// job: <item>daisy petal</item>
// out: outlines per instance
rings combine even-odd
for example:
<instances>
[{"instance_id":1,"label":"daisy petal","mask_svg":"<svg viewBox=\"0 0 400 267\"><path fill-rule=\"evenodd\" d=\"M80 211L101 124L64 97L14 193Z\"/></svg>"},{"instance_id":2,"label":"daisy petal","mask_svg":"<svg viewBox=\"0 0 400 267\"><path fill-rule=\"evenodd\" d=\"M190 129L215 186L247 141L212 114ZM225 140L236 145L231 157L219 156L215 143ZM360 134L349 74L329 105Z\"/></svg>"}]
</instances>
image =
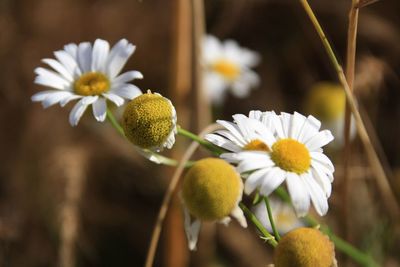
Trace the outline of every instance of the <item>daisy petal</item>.
<instances>
[{"instance_id":1,"label":"daisy petal","mask_svg":"<svg viewBox=\"0 0 400 267\"><path fill-rule=\"evenodd\" d=\"M76 60L77 59L77 55L78 47L75 43L71 43L64 46L65 53L66 51L71 57L72 55L72 58Z\"/></svg>"},{"instance_id":2,"label":"daisy petal","mask_svg":"<svg viewBox=\"0 0 400 267\"><path fill-rule=\"evenodd\" d=\"M95 102L98 98L98 96L88 96L81 99L81 100L77 102L71 111L69 117L69 121L71 125L72 126L76 126L86 109L88 105L89 105Z\"/></svg>"},{"instance_id":3,"label":"daisy petal","mask_svg":"<svg viewBox=\"0 0 400 267\"><path fill-rule=\"evenodd\" d=\"M93 114L97 121L102 122L105 120L106 116L106 111L107 107L106 104L106 100L103 98L101 97L97 99L97 101L92 104L93 112Z\"/></svg>"},{"instance_id":4,"label":"daisy petal","mask_svg":"<svg viewBox=\"0 0 400 267\"><path fill-rule=\"evenodd\" d=\"M244 146L245 144L245 143L240 141L232 134L229 131L225 130L218 130L214 132L214 133L222 136L231 141L240 147Z\"/></svg>"},{"instance_id":5,"label":"daisy petal","mask_svg":"<svg viewBox=\"0 0 400 267\"><path fill-rule=\"evenodd\" d=\"M324 154L320 152L310 152L310 155L313 160L317 161L323 165L329 170L332 172L336 171L335 170L334 166L330 159Z\"/></svg>"},{"instance_id":6,"label":"daisy petal","mask_svg":"<svg viewBox=\"0 0 400 267\"><path fill-rule=\"evenodd\" d=\"M294 113L292 117L289 132L289 137L293 139L297 140L301 130L303 126L306 119L307 118L299 113L295 112Z\"/></svg>"},{"instance_id":7,"label":"daisy petal","mask_svg":"<svg viewBox=\"0 0 400 267\"><path fill-rule=\"evenodd\" d=\"M221 120L217 120L217 123L224 127L225 128L233 135L234 135L237 140L243 144L243 146L247 143L243 138L239 130L238 126L233 123L227 121Z\"/></svg>"},{"instance_id":8,"label":"daisy petal","mask_svg":"<svg viewBox=\"0 0 400 267\"><path fill-rule=\"evenodd\" d=\"M222 137L216 134L207 134L205 137L206 140L229 151L236 152L237 152L241 151L241 147L240 147L229 140Z\"/></svg>"},{"instance_id":9,"label":"daisy petal","mask_svg":"<svg viewBox=\"0 0 400 267\"><path fill-rule=\"evenodd\" d=\"M115 94L110 92L111 93L103 93L102 95L108 99L108 100L112 101L115 105L120 106L124 104L124 99L121 97Z\"/></svg>"},{"instance_id":10,"label":"daisy petal","mask_svg":"<svg viewBox=\"0 0 400 267\"><path fill-rule=\"evenodd\" d=\"M129 71L120 75L113 79L113 84L123 84L131 81L135 79L143 79L143 76L141 72L137 71Z\"/></svg>"},{"instance_id":11,"label":"daisy petal","mask_svg":"<svg viewBox=\"0 0 400 267\"><path fill-rule=\"evenodd\" d=\"M48 59L43 59L42 62L46 63L60 74L68 81L71 82L73 81L73 78L70 72L59 62L53 59L46 58Z\"/></svg>"},{"instance_id":12,"label":"daisy petal","mask_svg":"<svg viewBox=\"0 0 400 267\"><path fill-rule=\"evenodd\" d=\"M101 39L97 39L94 44L93 47L91 65L91 71L96 71L103 72L105 71L104 67L109 53L109 43L106 41Z\"/></svg>"},{"instance_id":13,"label":"daisy petal","mask_svg":"<svg viewBox=\"0 0 400 267\"><path fill-rule=\"evenodd\" d=\"M329 168L328 168L324 165L315 160L313 160L312 158L311 163L312 168L316 169L323 173L328 177L331 182L333 182L333 174L330 170Z\"/></svg>"},{"instance_id":14,"label":"daisy petal","mask_svg":"<svg viewBox=\"0 0 400 267\"><path fill-rule=\"evenodd\" d=\"M136 47L128 42L126 39L122 39L116 44L114 46L111 50L107 61L107 68L106 72L111 80L112 79L122 70L122 69L128 59L133 53L134 52Z\"/></svg>"},{"instance_id":15,"label":"daisy petal","mask_svg":"<svg viewBox=\"0 0 400 267\"><path fill-rule=\"evenodd\" d=\"M239 206L236 206L231 213L231 216L235 218L236 218L239 223L243 228L247 228L247 223L246 219L242 210Z\"/></svg>"},{"instance_id":16,"label":"daisy petal","mask_svg":"<svg viewBox=\"0 0 400 267\"><path fill-rule=\"evenodd\" d=\"M324 130L320 132L319 132L308 141L305 144L309 150L313 151L324 146L333 140L334 138L330 131L328 130Z\"/></svg>"},{"instance_id":17,"label":"daisy petal","mask_svg":"<svg viewBox=\"0 0 400 267\"><path fill-rule=\"evenodd\" d=\"M65 79L58 74L52 71L40 67L35 69L35 73L39 76L36 76L35 81L36 84L39 84L53 88L63 90L67 89L70 85L70 83Z\"/></svg>"},{"instance_id":18,"label":"daisy petal","mask_svg":"<svg viewBox=\"0 0 400 267\"><path fill-rule=\"evenodd\" d=\"M240 173L256 170L262 168L266 168L270 167L274 165L274 163L272 160L271 161L267 155L265 158L265 161L259 160L250 160L252 159L246 160L248 159L243 160L239 163L237 167L237 171Z\"/></svg>"},{"instance_id":19,"label":"daisy petal","mask_svg":"<svg viewBox=\"0 0 400 267\"><path fill-rule=\"evenodd\" d=\"M120 86L119 85L116 89L112 89L111 92L119 96L130 100L142 94L141 90L136 86L131 84L125 84Z\"/></svg>"},{"instance_id":20,"label":"daisy petal","mask_svg":"<svg viewBox=\"0 0 400 267\"><path fill-rule=\"evenodd\" d=\"M310 115L311 116L308 116L302 128L298 137L298 140L303 143L307 142L310 138L314 136L319 130L321 126L321 122L317 119L314 117Z\"/></svg>"},{"instance_id":21,"label":"daisy petal","mask_svg":"<svg viewBox=\"0 0 400 267\"><path fill-rule=\"evenodd\" d=\"M315 209L320 216L324 216L327 212L329 207L328 206L327 198L326 197L320 186L314 181L310 175L305 175L305 179L304 180L310 194L313 205L314 205Z\"/></svg>"},{"instance_id":22,"label":"daisy petal","mask_svg":"<svg viewBox=\"0 0 400 267\"><path fill-rule=\"evenodd\" d=\"M81 69L83 73L89 72L91 71L92 59L92 47L90 43L88 42L84 42L79 44L77 54L77 58L80 68Z\"/></svg>"},{"instance_id":23,"label":"daisy petal","mask_svg":"<svg viewBox=\"0 0 400 267\"><path fill-rule=\"evenodd\" d=\"M318 169L314 168L311 169L313 177L319 185L323 190L327 198L330 197L332 190L332 186L331 182L327 176L328 175L326 175Z\"/></svg>"},{"instance_id":24,"label":"daisy petal","mask_svg":"<svg viewBox=\"0 0 400 267\"><path fill-rule=\"evenodd\" d=\"M270 170L265 177L262 183L260 190L260 194L267 196L271 194L274 190L280 186L285 179L286 177L286 172L277 167L275 167Z\"/></svg>"},{"instance_id":25,"label":"daisy petal","mask_svg":"<svg viewBox=\"0 0 400 267\"><path fill-rule=\"evenodd\" d=\"M58 90L49 90L45 91L42 91L35 94L31 97L31 101L36 102L40 102L44 100L50 95L54 93L59 92Z\"/></svg>"},{"instance_id":26,"label":"daisy petal","mask_svg":"<svg viewBox=\"0 0 400 267\"><path fill-rule=\"evenodd\" d=\"M44 108L47 108L53 105L58 103L67 97L68 97L72 94L70 92L62 91L57 91L59 92L55 92L49 95L43 100L42 104Z\"/></svg>"},{"instance_id":27,"label":"daisy petal","mask_svg":"<svg viewBox=\"0 0 400 267\"><path fill-rule=\"evenodd\" d=\"M306 189L306 186L304 185L303 178L295 173L287 172L286 183L292 202L296 212L297 217L304 217L307 213L309 209L310 202L310 198L309 194Z\"/></svg>"},{"instance_id":28,"label":"daisy petal","mask_svg":"<svg viewBox=\"0 0 400 267\"><path fill-rule=\"evenodd\" d=\"M80 76L82 72L79 67L75 58L70 54L65 51L61 51L63 50L54 52L54 54L58 61L60 61L63 66L65 67L68 72L76 78L79 74Z\"/></svg>"},{"instance_id":29,"label":"daisy petal","mask_svg":"<svg viewBox=\"0 0 400 267\"><path fill-rule=\"evenodd\" d=\"M250 176L246 179L244 188L244 192L248 195L250 195L258 186L262 184L262 181L266 174L269 170L267 169L260 169L250 174Z\"/></svg>"},{"instance_id":30,"label":"daisy petal","mask_svg":"<svg viewBox=\"0 0 400 267\"><path fill-rule=\"evenodd\" d=\"M185 231L188 241L188 245L190 250L196 250L196 247L199 233L201 224L200 220L195 220L192 224L189 212L186 207L183 208L184 212L184 223Z\"/></svg>"},{"instance_id":31,"label":"daisy petal","mask_svg":"<svg viewBox=\"0 0 400 267\"><path fill-rule=\"evenodd\" d=\"M83 96L77 95L71 95L67 97L60 101L60 106L63 107L69 103L70 101L83 98Z\"/></svg>"}]
</instances>

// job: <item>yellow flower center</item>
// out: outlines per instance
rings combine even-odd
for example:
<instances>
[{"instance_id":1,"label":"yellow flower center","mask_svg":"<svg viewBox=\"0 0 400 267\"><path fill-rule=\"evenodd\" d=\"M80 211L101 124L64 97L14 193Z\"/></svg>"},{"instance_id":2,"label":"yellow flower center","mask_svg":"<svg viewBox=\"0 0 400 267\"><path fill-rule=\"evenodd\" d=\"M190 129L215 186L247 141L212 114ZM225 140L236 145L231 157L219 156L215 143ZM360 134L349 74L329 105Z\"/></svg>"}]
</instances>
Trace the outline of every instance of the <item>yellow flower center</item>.
<instances>
[{"instance_id":1,"label":"yellow flower center","mask_svg":"<svg viewBox=\"0 0 400 267\"><path fill-rule=\"evenodd\" d=\"M198 161L192 166L184 177L182 194L185 204L192 215L202 220L208 220L210 221L219 220L229 215L237 204L241 188L241 181L239 175L232 166L223 160L215 158L207 158Z\"/></svg>"},{"instance_id":2,"label":"yellow flower center","mask_svg":"<svg viewBox=\"0 0 400 267\"><path fill-rule=\"evenodd\" d=\"M298 228L286 234L279 242L274 252L274 261L275 267L292 267L296 266L301 267L332 267L335 260L334 247L330 240L318 230L311 228Z\"/></svg>"},{"instance_id":3,"label":"yellow flower center","mask_svg":"<svg viewBox=\"0 0 400 267\"><path fill-rule=\"evenodd\" d=\"M254 139L244 146L243 149L249 151L261 151L270 152L268 145L267 145L262 141L258 139Z\"/></svg>"},{"instance_id":4,"label":"yellow flower center","mask_svg":"<svg viewBox=\"0 0 400 267\"><path fill-rule=\"evenodd\" d=\"M308 100L308 109L309 113L324 121L328 122L339 118L344 115L345 107L345 94L344 90L340 85L323 82L324 83L319 83L314 86L311 91Z\"/></svg>"},{"instance_id":5,"label":"yellow flower center","mask_svg":"<svg viewBox=\"0 0 400 267\"><path fill-rule=\"evenodd\" d=\"M134 144L143 148L153 148L162 146L172 131L174 126L173 116L171 103L165 98L160 95L149 92L147 93L135 98L129 102L125 109L123 116L122 124L126 137Z\"/></svg>"},{"instance_id":6,"label":"yellow flower center","mask_svg":"<svg viewBox=\"0 0 400 267\"><path fill-rule=\"evenodd\" d=\"M239 76L240 72L240 69L238 65L230 61L224 59L220 59L222 60L219 60L212 65L212 69L220 74L226 79L231 81L235 79Z\"/></svg>"},{"instance_id":7,"label":"yellow flower center","mask_svg":"<svg viewBox=\"0 0 400 267\"><path fill-rule=\"evenodd\" d=\"M308 150L305 145L293 139L288 138L286 139L282 139L278 141L273 144L272 149L271 157L275 164L285 171L293 172L299 174L305 173L309 170L311 163L311 159L310 154Z\"/></svg>"},{"instance_id":8,"label":"yellow flower center","mask_svg":"<svg viewBox=\"0 0 400 267\"><path fill-rule=\"evenodd\" d=\"M79 79L75 81L74 86L74 90L77 94L86 96L95 95L99 95L108 91L110 87L110 82L108 78L103 74L98 72L89 72L82 75L81 75Z\"/></svg>"}]
</instances>

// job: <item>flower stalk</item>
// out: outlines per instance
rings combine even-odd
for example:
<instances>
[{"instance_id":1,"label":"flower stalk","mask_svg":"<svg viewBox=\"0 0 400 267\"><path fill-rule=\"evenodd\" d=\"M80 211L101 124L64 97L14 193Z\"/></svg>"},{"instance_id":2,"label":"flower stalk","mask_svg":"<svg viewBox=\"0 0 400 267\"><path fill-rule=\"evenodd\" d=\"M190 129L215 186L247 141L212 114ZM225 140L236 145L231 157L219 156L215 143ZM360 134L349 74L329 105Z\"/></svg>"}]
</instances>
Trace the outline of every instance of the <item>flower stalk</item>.
<instances>
[{"instance_id":1,"label":"flower stalk","mask_svg":"<svg viewBox=\"0 0 400 267\"><path fill-rule=\"evenodd\" d=\"M268 243L275 248L278 244L278 243L275 237L267 231L262 224L252 212L248 209L246 205L245 205L241 202L242 203L239 203L240 208L241 208L247 217L254 225L260 232L263 236L263 239L265 239L267 243Z\"/></svg>"},{"instance_id":2,"label":"flower stalk","mask_svg":"<svg viewBox=\"0 0 400 267\"><path fill-rule=\"evenodd\" d=\"M269 199L266 195L264 198L264 200L267 210L268 216L271 226L272 229L275 237L276 237L277 241L279 241L281 237L280 236L279 232L276 227L272 213L271 205L270 204Z\"/></svg>"}]
</instances>

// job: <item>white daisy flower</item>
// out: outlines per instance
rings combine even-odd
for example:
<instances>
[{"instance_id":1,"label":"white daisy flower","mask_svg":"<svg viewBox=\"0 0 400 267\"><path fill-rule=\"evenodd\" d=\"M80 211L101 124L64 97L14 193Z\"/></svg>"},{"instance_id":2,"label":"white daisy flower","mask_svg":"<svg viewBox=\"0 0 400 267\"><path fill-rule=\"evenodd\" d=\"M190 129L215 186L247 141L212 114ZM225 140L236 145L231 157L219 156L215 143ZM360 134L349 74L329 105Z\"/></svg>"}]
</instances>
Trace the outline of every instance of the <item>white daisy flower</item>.
<instances>
[{"instance_id":1,"label":"white daisy flower","mask_svg":"<svg viewBox=\"0 0 400 267\"><path fill-rule=\"evenodd\" d=\"M334 140L330 130L319 131L321 124L317 119L312 116L306 117L298 113L291 114L285 113L278 115L272 112L252 111L249 118L240 114L234 115L235 123L217 121L228 130L215 132L216 134L207 136L207 139L217 145L234 152L222 154L221 157L229 162L238 164L236 169L246 178L245 185L245 193L250 194L258 187L260 194L268 196L285 181L297 215L305 216L309 208L311 200L318 214L325 215L328 209L327 199L331 193L331 185L333 178L334 166L328 157L323 154L322 147Z\"/></svg>"},{"instance_id":2,"label":"white daisy flower","mask_svg":"<svg viewBox=\"0 0 400 267\"><path fill-rule=\"evenodd\" d=\"M270 198L269 201L276 228L280 234L284 234L296 228L302 227L306 225L296 216L292 206L278 199L274 198ZM269 232L273 232L273 231L268 215L267 209L264 200L257 205L253 209L254 213L259 220L263 225Z\"/></svg>"},{"instance_id":3,"label":"white daisy flower","mask_svg":"<svg viewBox=\"0 0 400 267\"><path fill-rule=\"evenodd\" d=\"M344 143L344 130L345 110L346 98L344 90L341 85L329 82L319 82L312 87L306 99L306 104L307 112L321 120L323 127L330 130L335 137L335 140L331 143L333 147L341 148ZM353 117L352 117L350 127L350 140L354 139L356 135L356 125Z\"/></svg>"},{"instance_id":4,"label":"white daisy flower","mask_svg":"<svg viewBox=\"0 0 400 267\"><path fill-rule=\"evenodd\" d=\"M40 92L32 96L32 101L37 102L42 102L43 107L46 108L58 103L63 107L71 101L79 99L71 111L69 117L69 121L72 126L76 126L88 106L92 104L93 114L97 121L104 121L106 117L106 99L120 106L124 103L125 99L132 99L141 94L141 90L135 85L127 83L135 79L142 79L143 75L137 71L129 71L122 74L119 74L129 58L135 52L135 46L131 44L125 39L121 40L110 49L109 42L97 38L92 47L90 42L85 42L77 44L71 43L64 46L64 50L54 51L55 59L48 58L41 60L52 68L51 70L40 67L35 69L36 76L35 83L41 85L52 88L49 90Z\"/></svg>"},{"instance_id":5,"label":"white daisy flower","mask_svg":"<svg viewBox=\"0 0 400 267\"><path fill-rule=\"evenodd\" d=\"M210 98L214 103L218 104L222 103L228 89L238 98L243 98L249 95L251 89L255 87L259 84L259 77L251 68L255 67L260 60L260 56L256 53L250 50L240 47L235 41L231 40L221 42L215 37L208 34L204 40L203 51L203 62L205 70L205 86Z\"/></svg>"},{"instance_id":6,"label":"white daisy flower","mask_svg":"<svg viewBox=\"0 0 400 267\"><path fill-rule=\"evenodd\" d=\"M206 158L196 162L189 170L184 178L181 196L182 198L185 219L184 220L185 231L188 239L188 245L190 250L195 250L201 225L201 221L214 221L222 223L226 225L231 221L230 216L236 218L242 227L247 227L247 223L243 213L239 206L239 202L242 200L243 184L240 176L231 165L221 159L213 158Z\"/></svg>"}]
</instances>

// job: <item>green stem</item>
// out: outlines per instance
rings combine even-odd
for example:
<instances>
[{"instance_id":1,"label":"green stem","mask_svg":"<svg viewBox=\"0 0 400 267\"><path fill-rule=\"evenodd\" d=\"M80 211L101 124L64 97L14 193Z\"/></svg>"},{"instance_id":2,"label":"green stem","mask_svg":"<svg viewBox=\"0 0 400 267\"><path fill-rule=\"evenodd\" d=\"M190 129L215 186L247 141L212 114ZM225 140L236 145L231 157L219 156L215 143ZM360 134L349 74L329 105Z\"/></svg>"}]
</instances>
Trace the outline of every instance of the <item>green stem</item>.
<instances>
[{"instance_id":1,"label":"green stem","mask_svg":"<svg viewBox=\"0 0 400 267\"><path fill-rule=\"evenodd\" d=\"M378 267L379 265L375 262L371 256L367 254L356 248L341 238L335 235L329 227L325 225L320 223L316 218L308 214L303 220L310 226L315 227L319 226L322 232L329 236L330 240L334 243L337 249L350 257L355 261L363 266L370 267ZM290 203L290 197L286 190L280 187L275 191L277 194L284 202Z\"/></svg>"},{"instance_id":2,"label":"green stem","mask_svg":"<svg viewBox=\"0 0 400 267\"><path fill-rule=\"evenodd\" d=\"M178 126L178 134L182 136L186 137L195 141L210 151L217 155L219 155L225 152L227 152L226 151L215 145L201 138L195 134L192 133Z\"/></svg>"},{"instance_id":3,"label":"green stem","mask_svg":"<svg viewBox=\"0 0 400 267\"><path fill-rule=\"evenodd\" d=\"M138 148L140 149L139 153L145 154L145 157L149 157L151 156L155 159L151 161L168 166L174 166L172 167L178 166L179 162L177 160L166 157L155 152L147 149L142 149ZM124 131L122 127L118 122L112 112L108 109L107 110L107 118L112 125L122 137L126 138ZM190 167L195 163L192 161L188 161L185 165L185 167Z\"/></svg>"},{"instance_id":4,"label":"green stem","mask_svg":"<svg viewBox=\"0 0 400 267\"><path fill-rule=\"evenodd\" d=\"M125 138L125 136L124 131L122 127L118 122L111 111L107 108L107 118L120 135Z\"/></svg>"},{"instance_id":5,"label":"green stem","mask_svg":"<svg viewBox=\"0 0 400 267\"><path fill-rule=\"evenodd\" d=\"M269 219L270 223L277 241L279 241L281 237L280 236L278 231L275 225L274 219L272 213L272 211L269 200L267 196L266 197L265 195L264 200L266 206Z\"/></svg>"},{"instance_id":6,"label":"green stem","mask_svg":"<svg viewBox=\"0 0 400 267\"><path fill-rule=\"evenodd\" d=\"M274 236L267 231L262 224L252 212L241 202L239 204L240 207L248 218L262 234L265 239L269 244L275 248L278 244Z\"/></svg>"}]
</instances>

